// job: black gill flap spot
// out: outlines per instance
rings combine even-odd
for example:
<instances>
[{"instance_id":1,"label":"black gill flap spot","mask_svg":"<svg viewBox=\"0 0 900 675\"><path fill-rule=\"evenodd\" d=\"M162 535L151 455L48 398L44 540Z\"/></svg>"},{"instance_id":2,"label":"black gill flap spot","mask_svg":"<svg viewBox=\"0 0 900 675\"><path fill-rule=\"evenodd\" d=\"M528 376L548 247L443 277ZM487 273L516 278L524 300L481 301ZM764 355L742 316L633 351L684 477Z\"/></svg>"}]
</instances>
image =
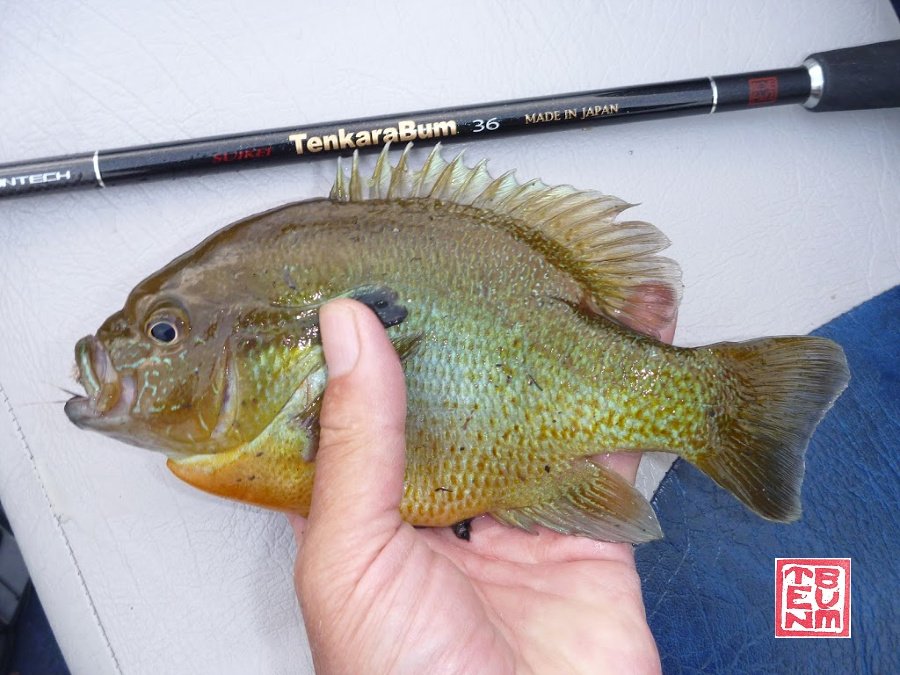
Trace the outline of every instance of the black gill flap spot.
<instances>
[{"instance_id":1,"label":"black gill flap spot","mask_svg":"<svg viewBox=\"0 0 900 675\"><path fill-rule=\"evenodd\" d=\"M397 293L390 288L385 286L372 285L359 288L354 290L349 297L360 302L370 308L377 316L385 328L398 325L406 319L408 312L404 306L397 303Z\"/></svg>"}]
</instances>

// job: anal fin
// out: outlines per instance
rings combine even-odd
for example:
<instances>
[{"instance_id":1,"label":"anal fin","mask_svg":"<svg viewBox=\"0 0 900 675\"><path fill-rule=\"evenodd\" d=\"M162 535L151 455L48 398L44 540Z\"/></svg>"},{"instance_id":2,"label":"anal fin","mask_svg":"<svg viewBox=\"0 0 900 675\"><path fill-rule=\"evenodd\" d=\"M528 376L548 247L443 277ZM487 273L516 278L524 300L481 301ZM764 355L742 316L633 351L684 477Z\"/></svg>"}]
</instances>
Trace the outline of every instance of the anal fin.
<instances>
[{"instance_id":1,"label":"anal fin","mask_svg":"<svg viewBox=\"0 0 900 675\"><path fill-rule=\"evenodd\" d=\"M535 526L542 526L560 533L578 535L597 540L616 542L642 543L661 538L662 532L651 505L631 484L614 472L584 457L573 461L569 480L565 480L555 495L549 500L526 506L491 513L499 522L532 532Z\"/></svg>"}]
</instances>

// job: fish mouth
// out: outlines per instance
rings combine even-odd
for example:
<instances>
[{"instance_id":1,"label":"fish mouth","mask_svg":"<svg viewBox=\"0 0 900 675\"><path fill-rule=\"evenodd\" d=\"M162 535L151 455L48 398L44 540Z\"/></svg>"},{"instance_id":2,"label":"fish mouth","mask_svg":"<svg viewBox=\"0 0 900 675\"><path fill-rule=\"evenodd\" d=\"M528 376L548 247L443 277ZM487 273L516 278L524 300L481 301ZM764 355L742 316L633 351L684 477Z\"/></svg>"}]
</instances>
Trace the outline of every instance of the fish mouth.
<instances>
[{"instance_id":1,"label":"fish mouth","mask_svg":"<svg viewBox=\"0 0 900 675\"><path fill-rule=\"evenodd\" d=\"M117 372L103 343L94 336L88 336L81 339L76 345L75 351L78 382L85 388L86 396L73 396L65 405L65 413L73 423L82 428L101 428L113 424L130 411L131 406L134 401L135 387L133 377L123 376Z\"/></svg>"}]
</instances>

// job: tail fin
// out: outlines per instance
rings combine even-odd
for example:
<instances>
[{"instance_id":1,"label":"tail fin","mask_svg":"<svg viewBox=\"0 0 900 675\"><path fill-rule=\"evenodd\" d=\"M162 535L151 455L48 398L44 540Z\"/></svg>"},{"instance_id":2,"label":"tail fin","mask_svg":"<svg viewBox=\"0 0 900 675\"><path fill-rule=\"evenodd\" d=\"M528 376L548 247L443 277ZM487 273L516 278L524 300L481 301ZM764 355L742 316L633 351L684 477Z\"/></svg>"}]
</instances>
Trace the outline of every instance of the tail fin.
<instances>
[{"instance_id":1,"label":"tail fin","mask_svg":"<svg viewBox=\"0 0 900 675\"><path fill-rule=\"evenodd\" d=\"M842 348L832 341L817 337L779 337L761 339L743 343L722 343L708 347L718 355L728 372L734 396L717 418L716 431L709 452L697 457L694 463L720 485L730 491L752 510L767 519L790 523L801 515L800 493L804 470L804 454L814 429L848 383L850 375Z\"/></svg>"}]
</instances>

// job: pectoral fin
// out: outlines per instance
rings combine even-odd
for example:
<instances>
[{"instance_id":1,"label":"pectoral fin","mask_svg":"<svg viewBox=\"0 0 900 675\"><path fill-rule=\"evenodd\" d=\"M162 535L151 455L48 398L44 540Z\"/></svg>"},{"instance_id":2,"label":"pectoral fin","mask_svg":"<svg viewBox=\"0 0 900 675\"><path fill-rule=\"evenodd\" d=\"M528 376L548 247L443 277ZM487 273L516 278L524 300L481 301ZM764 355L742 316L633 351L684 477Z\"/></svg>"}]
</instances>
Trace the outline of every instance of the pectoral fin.
<instances>
[{"instance_id":1,"label":"pectoral fin","mask_svg":"<svg viewBox=\"0 0 900 675\"><path fill-rule=\"evenodd\" d=\"M616 473L588 459L578 459L572 462L571 473L551 499L523 507L495 512L490 514L500 522L532 532L534 527L539 525L563 534L573 534L603 541L641 543L660 538L662 533L651 505L634 487Z\"/></svg>"},{"instance_id":2,"label":"pectoral fin","mask_svg":"<svg viewBox=\"0 0 900 675\"><path fill-rule=\"evenodd\" d=\"M412 356L421 344L424 334L420 332L411 334L391 337L391 341L401 361L403 361Z\"/></svg>"}]
</instances>

